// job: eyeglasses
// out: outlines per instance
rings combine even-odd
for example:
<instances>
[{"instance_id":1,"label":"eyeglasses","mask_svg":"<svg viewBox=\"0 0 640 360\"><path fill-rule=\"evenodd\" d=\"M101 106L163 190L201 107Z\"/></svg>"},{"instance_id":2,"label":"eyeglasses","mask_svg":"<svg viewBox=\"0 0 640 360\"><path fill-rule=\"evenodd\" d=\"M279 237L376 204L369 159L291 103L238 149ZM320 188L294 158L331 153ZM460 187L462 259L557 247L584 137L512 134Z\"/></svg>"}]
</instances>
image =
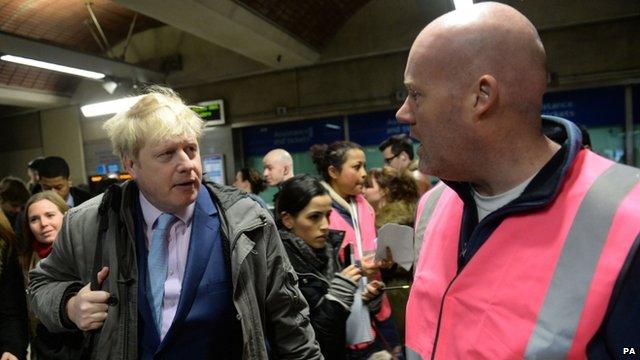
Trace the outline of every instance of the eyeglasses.
<instances>
[{"instance_id":1,"label":"eyeglasses","mask_svg":"<svg viewBox=\"0 0 640 360\"><path fill-rule=\"evenodd\" d=\"M388 158L384 158L384 163L387 165L389 165L393 159L397 158L400 154L399 152L398 154L397 154L393 156Z\"/></svg>"}]
</instances>

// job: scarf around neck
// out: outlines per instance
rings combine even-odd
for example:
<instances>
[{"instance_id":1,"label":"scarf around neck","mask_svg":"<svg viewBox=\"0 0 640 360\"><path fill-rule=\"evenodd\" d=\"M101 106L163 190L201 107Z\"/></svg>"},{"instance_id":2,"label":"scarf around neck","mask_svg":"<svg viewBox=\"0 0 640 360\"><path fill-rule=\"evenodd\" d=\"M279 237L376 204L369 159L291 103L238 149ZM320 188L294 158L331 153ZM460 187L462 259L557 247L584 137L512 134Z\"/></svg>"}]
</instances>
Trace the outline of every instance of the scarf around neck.
<instances>
[{"instance_id":1,"label":"scarf around neck","mask_svg":"<svg viewBox=\"0 0 640 360\"><path fill-rule=\"evenodd\" d=\"M51 253L53 244L43 244L36 240L34 240L32 244L32 247L33 251L37 253L40 259L44 259L45 258Z\"/></svg>"}]
</instances>

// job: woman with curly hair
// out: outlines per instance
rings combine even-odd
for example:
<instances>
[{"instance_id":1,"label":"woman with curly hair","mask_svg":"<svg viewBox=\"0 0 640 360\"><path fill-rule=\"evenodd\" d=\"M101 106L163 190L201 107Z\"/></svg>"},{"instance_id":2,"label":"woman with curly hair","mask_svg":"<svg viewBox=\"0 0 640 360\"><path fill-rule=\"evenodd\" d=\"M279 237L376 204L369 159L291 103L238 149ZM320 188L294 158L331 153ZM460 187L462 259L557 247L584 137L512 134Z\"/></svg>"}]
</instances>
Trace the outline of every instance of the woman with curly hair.
<instances>
[{"instance_id":1,"label":"woman with curly hair","mask_svg":"<svg viewBox=\"0 0 640 360\"><path fill-rule=\"evenodd\" d=\"M415 220L416 209L419 198L419 194L417 185L409 171L399 172L394 168L389 167L371 169L365 182L364 196L376 210L376 225L377 229L388 223L394 223L413 227ZM412 272L399 267L395 262L389 267L381 270L383 281L390 287L398 288L397 290L387 292L398 331L400 339L404 344L405 312L410 288L401 287L412 284Z\"/></svg>"}]
</instances>

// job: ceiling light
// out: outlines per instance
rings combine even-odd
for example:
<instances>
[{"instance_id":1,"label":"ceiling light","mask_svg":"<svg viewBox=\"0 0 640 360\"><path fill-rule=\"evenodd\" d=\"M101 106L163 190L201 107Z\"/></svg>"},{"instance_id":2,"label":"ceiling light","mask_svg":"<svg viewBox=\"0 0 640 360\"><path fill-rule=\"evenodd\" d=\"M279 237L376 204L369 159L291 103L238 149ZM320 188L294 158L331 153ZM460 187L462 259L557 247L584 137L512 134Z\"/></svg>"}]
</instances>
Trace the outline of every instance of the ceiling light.
<instances>
[{"instance_id":1,"label":"ceiling light","mask_svg":"<svg viewBox=\"0 0 640 360\"><path fill-rule=\"evenodd\" d=\"M108 80L103 82L102 86L109 94L113 94L118 86L118 85L119 84L112 80Z\"/></svg>"},{"instance_id":2,"label":"ceiling light","mask_svg":"<svg viewBox=\"0 0 640 360\"><path fill-rule=\"evenodd\" d=\"M0 59L6 61L25 65L37 67L49 70L61 72L73 75L80 76L93 79L101 79L105 77L105 74L100 73L66 66L36 60L17 56L9 55L1 55Z\"/></svg>"},{"instance_id":3,"label":"ceiling light","mask_svg":"<svg viewBox=\"0 0 640 360\"><path fill-rule=\"evenodd\" d=\"M133 106L142 96L136 96L134 97L129 97L120 99L97 103L81 106L81 111L85 117L92 117L104 115L118 113L127 110Z\"/></svg>"},{"instance_id":4,"label":"ceiling light","mask_svg":"<svg viewBox=\"0 0 640 360\"><path fill-rule=\"evenodd\" d=\"M455 10L456 9L460 9L472 6L473 4L473 0L453 0Z\"/></svg>"}]
</instances>

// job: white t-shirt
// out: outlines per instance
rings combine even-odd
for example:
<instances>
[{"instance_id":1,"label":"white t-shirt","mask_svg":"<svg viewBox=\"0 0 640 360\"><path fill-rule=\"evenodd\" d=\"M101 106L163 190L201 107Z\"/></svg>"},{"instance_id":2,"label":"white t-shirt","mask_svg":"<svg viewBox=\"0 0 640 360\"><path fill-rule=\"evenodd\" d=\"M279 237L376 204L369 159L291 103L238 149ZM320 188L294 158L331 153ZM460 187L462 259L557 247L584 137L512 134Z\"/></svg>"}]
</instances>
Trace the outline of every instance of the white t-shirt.
<instances>
[{"instance_id":1,"label":"white t-shirt","mask_svg":"<svg viewBox=\"0 0 640 360\"><path fill-rule=\"evenodd\" d=\"M490 196L486 196L479 194L476 190L472 188L473 197L476 203L478 215L478 223L489 214L509 203L520 196L535 176L538 173L536 173L517 186L501 194Z\"/></svg>"}]
</instances>

